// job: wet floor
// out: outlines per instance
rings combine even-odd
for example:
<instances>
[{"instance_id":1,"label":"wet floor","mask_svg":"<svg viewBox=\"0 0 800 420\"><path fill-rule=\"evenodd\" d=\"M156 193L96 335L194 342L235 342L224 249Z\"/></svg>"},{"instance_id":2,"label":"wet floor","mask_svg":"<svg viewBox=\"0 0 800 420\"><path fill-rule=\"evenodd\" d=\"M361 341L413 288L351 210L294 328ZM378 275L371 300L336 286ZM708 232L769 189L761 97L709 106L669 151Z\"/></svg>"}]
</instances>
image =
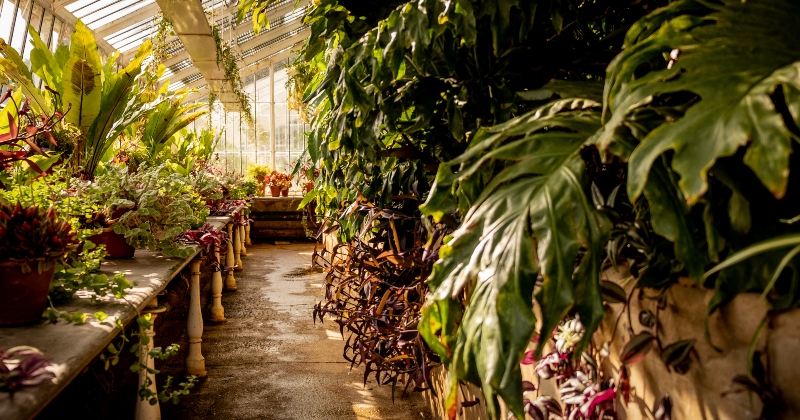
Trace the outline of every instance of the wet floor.
<instances>
[{"instance_id":1,"label":"wet floor","mask_svg":"<svg viewBox=\"0 0 800 420\"><path fill-rule=\"evenodd\" d=\"M350 364L342 359L343 342L335 323L313 324L312 307L322 296L323 274L309 266L314 244L292 244L288 245L255 245L248 247L248 257L243 258L244 272L236 273L238 291L224 294L223 301L227 322L217 325L206 323L203 339L203 349L208 377L194 388L190 396L182 398L178 405L162 404L163 419L376 419L398 420L431 418L420 395L403 398L398 393L393 404L390 386L379 386L372 381L363 386L363 370L357 368L350 372ZM155 345L165 345L164 340L185 342L185 318L170 317L161 328ZM166 373L182 370L179 364L160 366Z\"/></svg>"}]
</instances>

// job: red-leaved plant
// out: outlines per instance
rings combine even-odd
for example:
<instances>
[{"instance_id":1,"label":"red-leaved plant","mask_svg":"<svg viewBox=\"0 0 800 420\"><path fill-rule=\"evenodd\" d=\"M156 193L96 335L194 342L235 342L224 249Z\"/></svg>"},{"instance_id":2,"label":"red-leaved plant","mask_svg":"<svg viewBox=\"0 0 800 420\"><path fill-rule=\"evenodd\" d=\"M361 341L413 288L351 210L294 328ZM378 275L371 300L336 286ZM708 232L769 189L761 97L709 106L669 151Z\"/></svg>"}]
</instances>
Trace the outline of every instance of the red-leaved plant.
<instances>
[{"instance_id":1,"label":"red-leaved plant","mask_svg":"<svg viewBox=\"0 0 800 420\"><path fill-rule=\"evenodd\" d=\"M41 351L35 348L26 346L17 346L6 351L0 350L0 391L5 391L12 393L25 386L32 386L40 384L55 377L54 373L47 369L51 364Z\"/></svg>"},{"instance_id":2,"label":"red-leaved plant","mask_svg":"<svg viewBox=\"0 0 800 420\"><path fill-rule=\"evenodd\" d=\"M12 261L21 263L24 270L29 270L32 263L37 262L40 270L46 269L58 259L64 256L70 249L74 249L78 244L76 233L68 222L57 219L55 212L52 207L46 210L37 206L24 208L18 202L15 206L7 203L0 203L0 262Z\"/></svg>"}]
</instances>

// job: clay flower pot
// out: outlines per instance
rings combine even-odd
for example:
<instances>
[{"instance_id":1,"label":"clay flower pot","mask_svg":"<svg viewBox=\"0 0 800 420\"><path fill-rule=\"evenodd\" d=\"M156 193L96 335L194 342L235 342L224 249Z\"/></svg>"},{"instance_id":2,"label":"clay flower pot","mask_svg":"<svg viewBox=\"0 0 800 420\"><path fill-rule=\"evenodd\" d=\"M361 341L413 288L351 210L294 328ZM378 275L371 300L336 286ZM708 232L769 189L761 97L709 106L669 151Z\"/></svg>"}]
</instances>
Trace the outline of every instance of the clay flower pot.
<instances>
[{"instance_id":1,"label":"clay flower pot","mask_svg":"<svg viewBox=\"0 0 800 420\"><path fill-rule=\"evenodd\" d=\"M43 311L47 308L47 297L54 274L56 264L51 264L50 268L39 274L36 263L31 264L31 272L23 273L21 264L16 262L0 262L0 326L17 326L35 323L41 320Z\"/></svg>"},{"instance_id":2,"label":"clay flower pot","mask_svg":"<svg viewBox=\"0 0 800 420\"><path fill-rule=\"evenodd\" d=\"M282 189L280 192L282 197L288 197L289 190L288 188L286 189Z\"/></svg>"},{"instance_id":3,"label":"clay flower pot","mask_svg":"<svg viewBox=\"0 0 800 420\"><path fill-rule=\"evenodd\" d=\"M126 242L124 235L116 233L110 228L104 228L102 233L90 236L88 239L97 245L106 245L106 259L127 259L134 258L135 248Z\"/></svg>"},{"instance_id":4,"label":"clay flower pot","mask_svg":"<svg viewBox=\"0 0 800 420\"><path fill-rule=\"evenodd\" d=\"M279 186L270 186L270 190L272 198L273 197L279 197L281 194L281 187Z\"/></svg>"}]
</instances>

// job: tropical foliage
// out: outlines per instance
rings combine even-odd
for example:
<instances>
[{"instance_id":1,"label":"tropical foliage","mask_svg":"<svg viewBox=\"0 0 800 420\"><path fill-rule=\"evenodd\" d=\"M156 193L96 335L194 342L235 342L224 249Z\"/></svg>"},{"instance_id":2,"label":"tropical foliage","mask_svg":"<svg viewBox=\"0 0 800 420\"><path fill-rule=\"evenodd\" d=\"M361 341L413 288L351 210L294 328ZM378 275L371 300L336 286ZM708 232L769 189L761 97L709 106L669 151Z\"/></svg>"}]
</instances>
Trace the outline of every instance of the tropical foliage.
<instances>
[{"instance_id":1,"label":"tropical foliage","mask_svg":"<svg viewBox=\"0 0 800 420\"><path fill-rule=\"evenodd\" d=\"M115 139L129 126L149 112L148 98L138 92L137 79L142 72L142 64L152 49L149 39L143 43L127 66L116 69L118 53L114 53L104 61L99 56L94 36L89 28L78 20L69 47L61 43L53 54L32 27L29 31L32 37L31 66L29 70L17 52L4 43L0 45L0 70L13 80L28 99L32 110L38 114L50 114L55 110L64 110L65 122L80 129L82 138L74 157L74 167L79 169L85 179L93 178L97 167L110 149ZM44 89L38 89L33 80L33 74L44 82Z\"/></svg>"},{"instance_id":2,"label":"tropical foliage","mask_svg":"<svg viewBox=\"0 0 800 420\"><path fill-rule=\"evenodd\" d=\"M390 209L401 196L422 196L424 215L456 229L441 248L439 260L427 281L431 289L419 328L428 345L447 363L452 376L450 414L455 414L456 379L481 384L492 416L499 415L498 395L520 419L525 410L519 364L534 333L541 337L535 357L564 318L577 316L586 330L572 354L579 358L605 314L604 302L619 302L619 287L600 282L601 270L624 263L635 277L637 286L663 290L684 276L715 291L709 314L745 290L763 293L774 313L798 305L796 218L799 212L793 153L800 138L799 55L793 43L799 6L788 0L650 1L605 2L423 0L408 3L382 2L369 13L352 1L321 0L305 19L313 29L302 55L315 74L304 94L312 120L307 153L321 173L315 189L304 201L315 199L346 243L365 230L379 236L379 225L358 208L366 203ZM532 305L540 307L540 328L536 331ZM244 2L239 8L262 7L270 2Z\"/></svg>"}]
</instances>

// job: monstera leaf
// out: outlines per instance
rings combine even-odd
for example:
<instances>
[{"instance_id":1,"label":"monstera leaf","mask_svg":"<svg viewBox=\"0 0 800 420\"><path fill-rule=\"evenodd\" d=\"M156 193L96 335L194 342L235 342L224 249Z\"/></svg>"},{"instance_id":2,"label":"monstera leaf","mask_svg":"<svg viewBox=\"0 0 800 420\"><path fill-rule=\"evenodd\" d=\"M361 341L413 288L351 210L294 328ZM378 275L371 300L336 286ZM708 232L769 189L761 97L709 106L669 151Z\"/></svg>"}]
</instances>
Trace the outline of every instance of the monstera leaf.
<instances>
[{"instance_id":1,"label":"monstera leaf","mask_svg":"<svg viewBox=\"0 0 800 420\"><path fill-rule=\"evenodd\" d=\"M680 176L679 187L690 206L708 189L707 174L718 158L734 155L740 147L747 147L744 161L773 195L779 199L786 193L792 134L776 104L785 103L786 119L800 120L800 45L796 41L800 36L797 18L800 14L800 3L792 0L724 0L714 1L684 0L675 2L635 23L627 35L625 49L611 64L605 90L606 103L613 116L606 124L608 136L623 123L632 110L647 106L654 98L689 93L700 99L679 119L662 125L650 132L630 155L628 191L631 197L638 197L645 187L654 162L667 151L674 151L670 167ZM599 144L609 146L610 138L603 138Z\"/></svg>"},{"instance_id":2,"label":"monstera leaf","mask_svg":"<svg viewBox=\"0 0 800 420\"><path fill-rule=\"evenodd\" d=\"M481 384L491 415L496 418L499 414L495 391L519 418L523 418L522 389L519 362L534 331L535 321L532 306L534 286L539 275L544 279L535 299L542 308L542 336L549 336L559 321L572 309L576 310L589 333L597 327L604 314L599 289L600 264L605 222L586 197L585 165L577 153L601 127L599 103L587 100L560 100L494 127L477 136L465 154L440 166L432 194L421 210L439 219L457 208L453 194L459 195L462 190L482 190L450 242L439 251L441 257L429 279L432 295L424 309L420 330L433 349L449 362L451 375ZM469 293L469 302L456 332L457 314L452 313L456 299L464 292ZM478 173L499 168L484 186ZM581 347L586 345L591 334L586 334Z\"/></svg>"}]
</instances>

